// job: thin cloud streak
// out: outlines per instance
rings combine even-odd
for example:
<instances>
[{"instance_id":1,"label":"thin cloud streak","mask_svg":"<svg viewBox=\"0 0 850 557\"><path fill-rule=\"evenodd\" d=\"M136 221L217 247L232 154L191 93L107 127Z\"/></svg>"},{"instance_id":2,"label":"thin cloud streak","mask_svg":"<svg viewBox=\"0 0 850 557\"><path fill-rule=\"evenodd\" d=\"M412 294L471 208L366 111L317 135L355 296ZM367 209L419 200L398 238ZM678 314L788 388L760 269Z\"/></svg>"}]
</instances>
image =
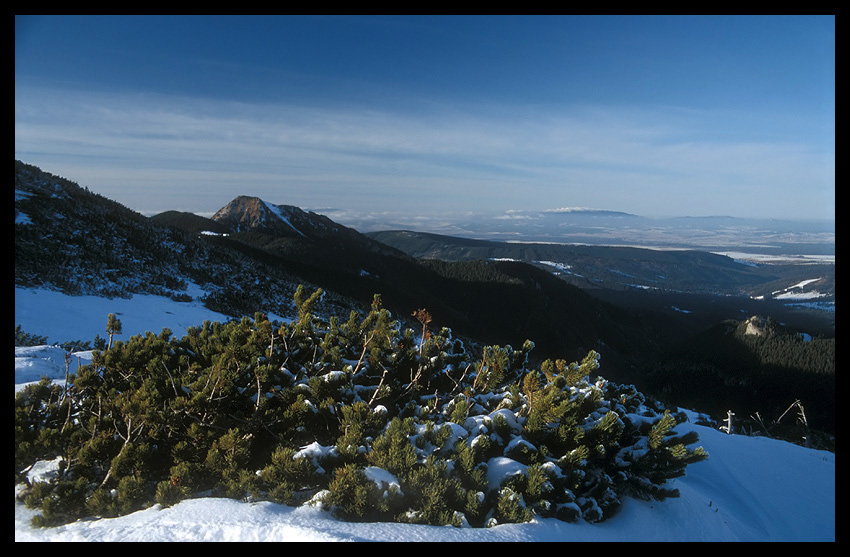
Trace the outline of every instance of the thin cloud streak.
<instances>
[{"instance_id":1,"label":"thin cloud streak","mask_svg":"<svg viewBox=\"0 0 850 557\"><path fill-rule=\"evenodd\" d=\"M830 211L819 198L810 206L782 207L781 194L804 188L834 200L834 156L801 144L741 136L722 143L708 134L692 133L724 118L724 114L662 109L655 111L625 107L576 107L572 109L497 107L452 108L444 111L432 107L425 113L303 106L203 101L187 98L93 94L28 89L16 91L15 157L78 181L109 197L112 187L122 187L117 200L138 210L164 210L174 205L199 212L212 211L239 194L273 196L272 202L314 206L347 204L376 210L420 208L428 212L475 205L475 209L502 211L512 208L546 209L564 205L586 205L647 214L707 211L728 214L758 210L756 206L736 207L736 191L748 190L738 203L752 203L752 193L778 217L793 216L794 211ZM148 207L155 200L163 207ZM770 208L771 196L779 201Z\"/></svg>"}]
</instances>

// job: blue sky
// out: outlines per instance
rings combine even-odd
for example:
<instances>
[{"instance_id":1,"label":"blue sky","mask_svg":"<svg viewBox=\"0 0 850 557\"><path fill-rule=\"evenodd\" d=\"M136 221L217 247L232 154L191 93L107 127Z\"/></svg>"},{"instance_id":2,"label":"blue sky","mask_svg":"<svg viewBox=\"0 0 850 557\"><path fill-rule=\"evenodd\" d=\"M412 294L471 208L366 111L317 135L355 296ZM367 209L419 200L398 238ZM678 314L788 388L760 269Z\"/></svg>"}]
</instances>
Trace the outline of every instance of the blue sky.
<instances>
[{"instance_id":1,"label":"blue sky","mask_svg":"<svg viewBox=\"0 0 850 557\"><path fill-rule=\"evenodd\" d=\"M68 178L147 215L172 208L209 215L239 194L258 196L273 203L378 214L441 215L471 211L543 210L564 207L593 207L651 216L718 215L775 218L833 218L835 207L835 28L833 16L747 17L564 16L560 17L286 16L17 16L15 30L15 158Z\"/></svg>"}]
</instances>

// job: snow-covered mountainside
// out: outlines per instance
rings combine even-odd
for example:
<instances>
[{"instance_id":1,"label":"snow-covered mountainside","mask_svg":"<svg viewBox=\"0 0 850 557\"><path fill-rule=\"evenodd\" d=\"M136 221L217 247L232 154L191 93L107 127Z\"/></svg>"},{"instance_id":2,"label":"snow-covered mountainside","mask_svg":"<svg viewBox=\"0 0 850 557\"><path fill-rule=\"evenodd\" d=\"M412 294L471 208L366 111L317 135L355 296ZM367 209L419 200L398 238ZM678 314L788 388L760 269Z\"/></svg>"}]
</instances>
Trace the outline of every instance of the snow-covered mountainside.
<instances>
[{"instance_id":1,"label":"snow-covered mountainside","mask_svg":"<svg viewBox=\"0 0 850 557\"><path fill-rule=\"evenodd\" d=\"M23 287L35 287L77 295L89 295L110 298L123 298L143 294L169 297L182 302L197 302L216 312L234 317L259 311L284 313L291 304L292 294L299 283L309 284L310 280L292 275L274 260L260 258L225 237L209 237L174 226L165 226L67 180L16 160L15 193L15 285ZM327 302L335 298L329 291Z\"/></svg>"},{"instance_id":2,"label":"snow-covered mountainside","mask_svg":"<svg viewBox=\"0 0 850 557\"><path fill-rule=\"evenodd\" d=\"M15 501L15 541L474 541L507 542L552 541L836 541L835 455L767 438L724 434L717 427L697 425L694 412L690 422L679 427L680 432L696 431L710 459L690 465L685 476L671 481L681 496L660 503L627 499L614 517L600 524L574 523L538 518L526 524L506 524L484 529L459 528L387 523L357 523L340 521L326 511L312 506L290 507L269 502L242 502L230 499L211 498L189 499L167 509L157 506L118 518L80 521L55 528L32 529L29 522L33 512ZM101 323L104 306L95 301L35 291L16 292L16 302L32 316L26 327L34 332L57 330L55 315L73 315L82 323ZM162 298L158 312L150 312L151 298L133 297L122 310L126 323L123 337L174 326L187 305ZM60 381L65 378L64 351L48 346L16 349L15 388L44 376ZM55 472L55 463L45 462L32 469L31 478L48 477ZM87 363L88 353L82 352L71 358L72 365Z\"/></svg>"},{"instance_id":3,"label":"snow-covered mountainside","mask_svg":"<svg viewBox=\"0 0 850 557\"><path fill-rule=\"evenodd\" d=\"M422 263L396 256L396 251L312 213L251 198L237 198L214 224L223 227L210 238L180 226L162 226L70 182L16 162L16 261L15 320L31 338L46 337L35 346L16 347L16 390L45 376L58 383L92 358L92 353L54 344L106 337L107 313L117 314L124 326L119 339L169 329L177 338L206 321L224 321L254 312L282 322L298 318L298 303L292 304L294 287L308 276L327 281L337 272L336 284L344 288L360 278L362 288L351 290L361 302L376 292L403 295L406 318L414 304L439 305L441 320L489 325L534 316L519 332L532 338L566 338L576 327L579 349L591 342L619 357L630 347L645 355L649 348L643 336L651 326L645 318L635 327L628 314L590 301L583 292L564 288L561 280L525 264L486 262L481 265ZM670 480L680 497L652 503L624 497L622 507L605 522L591 524L589 519L571 523L538 518L527 524L502 524L486 529L341 522L321 506L288 507L267 501L253 503L199 496L165 508L157 506L119 518L77 521L56 528L32 529L32 512L16 500L16 540L155 541L178 540L288 541L301 540L580 541L830 541L835 539L835 459L832 453L807 449L774 439L723 434L703 414L682 410L689 418L675 433L697 432L710 458L690 465L685 476ZM327 291L316 313L348 316L350 300ZM500 458L491 464L487 481L499 483L501 475L523 471L516 461ZM38 462L29 472L32 479L51 477L58 461ZM376 482L389 479L385 471L368 468L368 478ZM314 443L300 448L318 453L329 449ZM611 361L603 357L603 376Z\"/></svg>"}]
</instances>

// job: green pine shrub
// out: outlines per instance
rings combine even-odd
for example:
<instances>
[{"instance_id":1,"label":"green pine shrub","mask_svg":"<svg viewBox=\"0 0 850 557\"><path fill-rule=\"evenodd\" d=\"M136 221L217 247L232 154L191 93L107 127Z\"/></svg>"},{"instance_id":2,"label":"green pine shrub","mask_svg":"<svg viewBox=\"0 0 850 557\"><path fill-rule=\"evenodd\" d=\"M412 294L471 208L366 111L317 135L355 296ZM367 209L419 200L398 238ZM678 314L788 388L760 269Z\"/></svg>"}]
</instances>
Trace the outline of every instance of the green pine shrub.
<instances>
[{"instance_id":1,"label":"green pine shrub","mask_svg":"<svg viewBox=\"0 0 850 557\"><path fill-rule=\"evenodd\" d=\"M87 511L94 516L106 518L110 518L120 516L120 511L114 491L101 488L96 488L87 499L86 504Z\"/></svg>"},{"instance_id":2,"label":"green pine shrub","mask_svg":"<svg viewBox=\"0 0 850 557\"><path fill-rule=\"evenodd\" d=\"M404 522L438 525L452 525L459 526L461 523L457 509L461 509L466 502L466 494L459 480L449 473L447 462L437 459L433 454L428 456L425 462L414 467L403 476L402 490L405 495L405 500L411 506L399 516L398 520Z\"/></svg>"},{"instance_id":3,"label":"green pine shrub","mask_svg":"<svg viewBox=\"0 0 850 557\"><path fill-rule=\"evenodd\" d=\"M495 507L493 515L488 521L487 526L493 526L503 523L517 523L528 522L533 517L533 513L526 505L521 493L519 493L509 487L505 487L498 491Z\"/></svg>"},{"instance_id":4,"label":"green pine shrub","mask_svg":"<svg viewBox=\"0 0 850 557\"><path fill-rule=\"evenodd\" d=\"M224 323L205 322L177 339L167 330L115 341L93 352L92 364L78 368L65 390L44 380L23 390L15 396L15 465L17 482L37 460L62 459L56 478L30 486L23 500L38 512L34 525L50 526L88 516L118 516L157 503L165 507L203 494L297 505L312 499L347 520L394 520L418 523L477 527L529 520L534 515L597 522L612 517L624 497L661 500L678 494L667 482L683 474L686 466L707 457L693 434L679 435L674 430L682 418L628 386L595 377L600 357L592 351L580 363L549 359L536 368L529 363L530 341L517 351L508 345L468 348L446 328L432 331L430 313L416 310L411 327L392 317L376 295L370 311L325 319L314 314L322 291L308 295L302 287L295 295L296 318L288 323L273 323L263 314ZM515 472L501 485L491 485L491 472L507 461Z\"/></svg>"},{"instance_id":5,"label":"green pine shrub","mask_svg":"<svg viewBox=\"0 0 850 557\"><path fill-rule=\"evenodd\" d=\"M155 502L164 507L169 507L174 505L185 499L190 498L192 494L191 489L186 486L180 485L176 477L173 479L163 480L157 484L155 494Z\"/></svg>"},{"instance_id":6,"label":"green pine shrub","mask_svg":"<svg viewBox=\"0 0 850 557\"><path fill-rule=\"evenodd\" d=\"M336 468L332 479L328 487L328 495L325 500L335 514L341 518L356 521L367 520L391 520L393 510L397 507L401 498L398 489L394 486L384 490L374 481L368 478L363 468L349 463Z\"/></svg>"},{"instance_id":7,"label":"green pine shrub","mask_svg":"<svg viewBox=\"0 0 850 557\"><path fill-rule=\"evenodd\" d=\"M415 431L414 418L394 418L388 425L386 430L373 442L372 448L366 458L370 464L396 475L404 473L415 465L418 459L415 448L410 439Z\"/></svg>"}]
</instances>

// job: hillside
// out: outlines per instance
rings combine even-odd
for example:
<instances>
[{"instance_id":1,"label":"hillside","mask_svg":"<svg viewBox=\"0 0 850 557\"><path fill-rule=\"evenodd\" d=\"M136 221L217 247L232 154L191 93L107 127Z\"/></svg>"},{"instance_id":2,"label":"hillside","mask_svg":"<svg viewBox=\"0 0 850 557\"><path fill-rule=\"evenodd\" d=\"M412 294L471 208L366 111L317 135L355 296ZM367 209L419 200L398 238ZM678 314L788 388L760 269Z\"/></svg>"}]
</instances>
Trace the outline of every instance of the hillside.
<instances>
[{"instance_id":1,"label":"hillside","mask_svg":"<svg viewBox=\"0 0 850 557\"><path fill-rule=\"evenodd\" d=\"M65 179L16 160L15 168L15 285L50 289L74 295L93 295L111 298L124 298L137 294L151 294L184 301L191 301L190 289L208 308L236 317L256 306L280 314L288 313L295 287L306 279L294 277L274 261L240 249L225 237L200 235L157 223L176 214L157 219L150 219ZM199 218L192 216L191 223L197 223ZM328 303L338 302L329 296ZM185 215L179 221L187 222Z\"/></svg>"},{"instance_id":2,"label":"hillside","mask_svg":"<svg viewBox=\"0 0 850 557\"><path fill-rule=\"evenodd\" d=\"M556 519L537 518L526 524L505 524L486 529L454 528L410 524L345 522L334 517L329 511L309 506L293 507L270 502L251 502L211 497L189 499L168 508L156 506L117 518L85 520L54 528L32 528L30 521L35 512L16 499L14 541L160 542L173 541L238 541L485 542L822 542L836 541L836 455L767 438L723 434L714 423L701 425L698 415L689 412L691 418L682 431L696 431L710 459L689 466L686 475L671 482L681 496L661 503L627 499L618 514L602 524L565 523ZM85 324L101 320L109 302L56 294L45 298L35 293L30 304L34 318L29 324L33 330L52 330L70 325L46 318L46 312L39 310L42 302L56 311L78 315ZM127 317L123 338L168 326L179 332L184 315L185 304L163 299L161 312L151 313L150 299L140 296L121 309ZM65 376L61 350L43 346L16 350L15 377L16 391L41 376L61 382ZM29 473L33 481L54 476L57 462L42 462ZM85 362L90 354L78 353L79 357Z\"/></svg>"},{"instance_id":3,"label":"hillside","mask_svg":"<svg viewBox=\"0 0 850 557\"><path fill-rule=\"evenodd\" d=\"M415 308L428 307L437 323L452 327L457 334L489 343L519 346L530 337L537 337L536 356L578 357L595 347L608 359L613 373L627 369L632 361L666 338L633 315L596 300L576 288L551 280L547 273L523 264L479 261L450 263L419 260L318 215L288 206L273 205L255 198L237 197L211 220L175 211L147 218L66 180L16 160L15 286L48 288L77 295L88 294L110 297L127 297L134 294L156 294L187 301L197 296L207 308L235 317L252 314L257 309L283 316L291 307L292 294L298 283L323 288L327 294L322 302L332 307L362 309L377 292L395 315L408 316Z\"/></svg>"},{"instance_id":4,"label":"hillside","mask_svg":"<svg viewBox=\"0 0 850 557\"><path fill-rule=\"evenodd\" d=\"M579 289L556 280L543 270L518 262L473 260L449 262L413 257L324 217L292 206L274 205L257 198L238 196L210 219L228 233L226 237L214 237L276 261L292 275L354 300L368 300L376 293L380 293L384 304L397 315L409 315L413 308L427 307L437 323L451 327L457 334L489 343L519 345L533 337L537 346L534 356L542 358L555 354L571 358L580 357L590 349L596 349L608 359L611 373L619 377L637 360L644 358L647 352L672 338L676 328L667 321L646 312L631 313L599 301ZM192 218L185 226L197 226ZM569 317L585 315L581 321Z\"/></svg>"},{"instance_id":5,"label":"hillside","mask_svg":"<svg viewBox=\"0 0 850 557\"><path fill-rule=\"evenodd\" d=\"M754 284L779 268L760 269L717 255L694 252L487 242L412 233L360 234L321 215L240 195L210 219L173 211L147 218L71 182L16 160L15 287L40 288L73 294L127 299L134 295L166 296L177 301L197 303L233 319L259 311L277 315L291 314L293 293L299 284L326 291L319 304L324 313L344 315L351 310L365 311L374 294L380 294L385 307L405 321L416 308L428 308L436 327L449 326L457 337L484 343L519 347L529 338L537 345L530 357L541 361L547 358L581 359L590 349L602 354L610 379L642 384L649 375L636 371L652 366L678 345L723 321L762 313L805 332L834 337L834 315L788 308L782 300L758 300L754 298L636 288L587 288L587 277L572 285L563 279L577 275L577 269L606 269L606 280L634 281L624 275L667 276L719 291L734 284ZM834 293L834 264L827 280L805 286ZM794 285L789 275L768 284L776 293ZM406 237L405 245L389 246L377 240ZM796 272L815 272L812 266L795 266ZM797 394L786 393L790 403Z\"/></svg>"},{"instance_id":6,"label":"hillside","mask_svg":"<svg viewBox=\"0 0 850 557\"><path fill-rule=\"evenodd\" d=\"M205 233L214 234L225 234L229 231L225 226L212 220L192 213L179 211L167 211L150 217L151 221L159 226L175 228L194 235Z\"/></svg>"},{"instance_id":7,"label":"hillside","mask_svg":"<svg viewBox=\"0 0 850 557\"><path fill-rule=\"evenodd\" d=\"M649 315L662 315L685 335L695 334L725 320L760 314L767 315L809 334L834 336L835 264L802 258L796 262L790 257L758 263L699 250L668 250L613 246L491 241L408 231L368 232L370 237L397 248L412 256L432 261L459 262L473 261L520 262L531 265L614 306Z\"/></svg>"}]
</instances>

